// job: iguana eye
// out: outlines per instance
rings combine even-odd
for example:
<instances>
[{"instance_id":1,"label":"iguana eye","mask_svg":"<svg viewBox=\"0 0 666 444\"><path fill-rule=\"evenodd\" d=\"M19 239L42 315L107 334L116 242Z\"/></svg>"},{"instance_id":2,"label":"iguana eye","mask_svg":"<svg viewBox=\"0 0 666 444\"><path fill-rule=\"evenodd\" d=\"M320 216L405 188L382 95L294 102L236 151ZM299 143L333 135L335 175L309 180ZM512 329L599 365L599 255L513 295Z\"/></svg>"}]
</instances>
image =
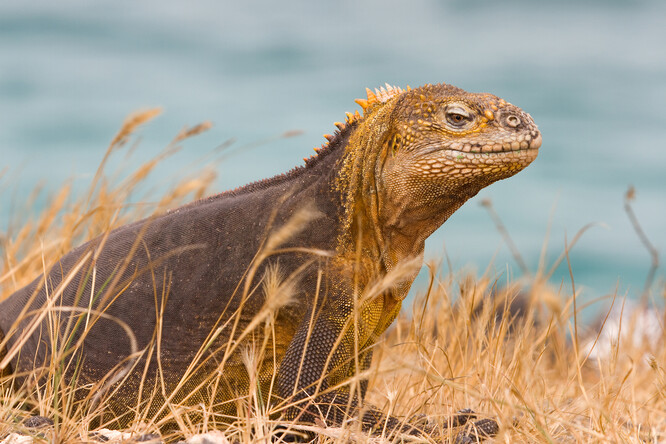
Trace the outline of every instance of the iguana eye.
<instances>
[{"instance_id":1,"label":"iguana eye","mask_svg":"<svg viewBox=\"0 0 666 444\"><path fill-rule=\"evenodd\" d=\"M463 115L458 113L449 113L449 118L452 122L450 123L454 123L458 124L462 123L466 120L466 116Z\"/></svg>"},{"instance_id":2,"label":"iguana eye","mask_svg":"<svg viewBox=\"0 0 666 444\"><path fill-rule=\"evenodd\" d=\"M445 114L447 123L452 127L456 129L462 129L469 125L474 119L471 113L465 108L459 105L453 105L446 108Z\"/></svg>"}]
</instances>

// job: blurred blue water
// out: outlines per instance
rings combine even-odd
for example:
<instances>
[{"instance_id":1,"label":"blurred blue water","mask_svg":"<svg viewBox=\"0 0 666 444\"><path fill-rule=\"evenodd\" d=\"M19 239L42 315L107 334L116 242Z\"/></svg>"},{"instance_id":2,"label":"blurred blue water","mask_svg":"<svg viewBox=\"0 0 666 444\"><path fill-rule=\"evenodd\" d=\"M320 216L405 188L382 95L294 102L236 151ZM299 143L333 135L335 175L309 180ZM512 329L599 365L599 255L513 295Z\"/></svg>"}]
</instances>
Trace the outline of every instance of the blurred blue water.
<instances>
[{"instance_id":1,"label":"blurred blue water","mask_svg":"<svg viewBox=\"0 0 666 444\"><path fill-rule=\"evenodd\" d=\"M305 131L299 138L282 139L237 152L219 167L219 191L278 173L299 164L347 112L357 108L352 99L363 96L365 87L447 82L471 91L495 93L530 112L542 130L544 143L538 160L518 176L490 187L455 214L429 241L426 257L442 257L443 246L456 269L472 266L482 273L494 257L493 274L519 278L520 272L478 199L490 197L530 267L535 271L547 227L551 225L548 261L554 260L578 229L591 222L604 223L591 229L570 254L576 285L587 298L612 293L637 297L651 262L623 211L623 194L631 183L638 191L635 209L645 231L662 254L666 254L666 112L666 3L660 0L563 2L414 0L408 4L375 0L363 2L248 1L242 2L199 1L192 3L150 0L139 2L40 1L0 3L0 172L0 230L6 228L14 207L41 181L54 188L73 175L75 187L86 187L110 140L129 111L161 105L165 114L145 128L137 159L153 156L185 125L212 119L215 129L186 143L186 152L168 162L152 180L159 188L180 175L182 164L207 152L228 138L237 138L237 147L296 129ZM552 282L570 287L566 264L556 271ZM657 277L664 280L663 266Z\"/></svg>"}]
</instances>

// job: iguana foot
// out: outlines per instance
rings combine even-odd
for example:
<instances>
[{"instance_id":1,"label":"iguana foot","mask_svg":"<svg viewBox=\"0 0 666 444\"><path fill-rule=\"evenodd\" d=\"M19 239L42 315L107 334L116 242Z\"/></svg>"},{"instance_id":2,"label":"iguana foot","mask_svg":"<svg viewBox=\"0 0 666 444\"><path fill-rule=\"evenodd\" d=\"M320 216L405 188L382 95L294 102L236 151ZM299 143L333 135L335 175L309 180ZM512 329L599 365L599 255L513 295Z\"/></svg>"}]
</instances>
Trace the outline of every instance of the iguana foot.
<instances>
[{"instance_id":1,"label":"iguana foot","mask_svg":"<svg viewBox=\"0 0 666 444\"><path fill-rule=\"evenodd\" d=\"M467 424L469 420L476 419L476 414L472 409L467 408L458 411L455 415L450 418L444 425L446 427L458 427Z\"/></svg>"},{"instance_id":2,"label":"iguana foot","mask_svg":"<svg viewBox=\"0 0 666 444\"><path fill-rule=\"evenodd\" d=\"M465 430L458 434L455 440L455 444L461 444L478 443L488 438L496 436L499 431L499 425L494 419L485 418L471 423L465 427Z\"/></svg>"},{"instance_id":3,"label":"iguana foot","mask_svg":"<svg viewBox=\"0 0 666 444\"><path fill-rule=\"evenodd\" d=\"M455 437L454 444L460 444L477 443L494 436L498 433L499 427L496 421L491 419L482 419L477 421L469 422L477 418L477 414L472 409L462 409L439 425L429 420L427 416L422 414L411 418L409 423L422 431L428 436L436 436L438 428L447 429L456 428L465 426L463 430Z\"/></svg>"},{"instance_id":4,"label":"iguana foot","mask_svg":"<svg viewBox=\"0 0 666 444\"><path fill-rule=\"evenodd\" d=\"M411 426L416 430L421 430L428 434L435 433L435 430L440 427L444 429L455 428L460 427L466 424L471 420L475 419L477 415L473 410L468 408L460 410L453 415L449 417L442 423L439 422L430 418L424 414L418 414L411 417L407 420L407 424Z\"/></svg>"}]
</instances>

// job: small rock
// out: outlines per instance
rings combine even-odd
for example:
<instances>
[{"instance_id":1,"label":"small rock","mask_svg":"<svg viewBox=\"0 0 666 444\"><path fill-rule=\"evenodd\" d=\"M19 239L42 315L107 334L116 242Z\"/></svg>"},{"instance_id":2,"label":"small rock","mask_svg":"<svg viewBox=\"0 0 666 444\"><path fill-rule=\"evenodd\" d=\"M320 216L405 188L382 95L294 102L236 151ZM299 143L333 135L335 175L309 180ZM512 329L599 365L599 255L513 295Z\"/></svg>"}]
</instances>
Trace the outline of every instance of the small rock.
<instances>
[{"instance_id":1,"label":"small rock","mask_svg":"<svg viewBox=\"0 0 666 444\"><path fill-rule=\"evenodd\" d=\"M135 438L136 443L137 442L153 442L157 443L162 441L160 435L152 433L146 433L148 434L143 434Z\"/></svg>"},{"instance_id":2,"label":"small rock","mask_svg":"<svg viewBox=\"0 0 666 444\"><path fill-rule=\"evenodd\" d=\"M11 433L2 440L0 444L32 444L34 441L32 437L15 433Z\"/></svg>"},{"instance_id":3,"label":"small rock","mask_svg":"<svg viewBox=\"0 0 666 444\"><path fill-rule=\"evenodd\" d=\"M660 313L652 308L644 307L637 303L629 301L620 304L616 304L607 315L601 316L595 323L597 328L583 340L581 345L582 355L589 355L588 362L595 366L600 361L607 361L612 358L620 342L626 344L622 350L659 350L664 332L663 320ZM644 360L650 356L643 355Z\"/></svg>"},{"instance_id":4,"label":"small rock","mask_svg":"<svg viewBox=\"0 0 666 444\"><path fill-rule=\"evenodd\" d=\"M90 438L96 441L101 442L105 442L109 441L109 438L106 436L97 432L90 432L89 435Z\"/></svg>"},{"instance_id":5,"label":"small rock","mask_svg":"<svg viewBox=\"0 0 666 444\"><path fill-rule=\"evenodd\" d=\"M131 434L115 430L105 429L101 429L94 432L90 433L90 437L100 442L118 443L130 440Z\"/></svg>"},{"instance_id":6,"label":"small rock","mask_svg":"<svg viewBox=\"0 0 666 444\"><path fill-rule=\"evenodd\" d=\"M23 421L23 425L28 428L38 428L36 429L52 426L54 425L54 421L49 418L42 416L37 415L29 417Z\"/></svg>"},{"instance_id":7,"label":"small rock","mask_svg":"<svg viewBox=\"0 0 666 444\"><path fill-rule=\"evenodd\" d=\"M213 431L206 433L192 436L186 440L186 444L230 444L229 442L223 433L219 431Z\"/></svg>"}]
</instances>

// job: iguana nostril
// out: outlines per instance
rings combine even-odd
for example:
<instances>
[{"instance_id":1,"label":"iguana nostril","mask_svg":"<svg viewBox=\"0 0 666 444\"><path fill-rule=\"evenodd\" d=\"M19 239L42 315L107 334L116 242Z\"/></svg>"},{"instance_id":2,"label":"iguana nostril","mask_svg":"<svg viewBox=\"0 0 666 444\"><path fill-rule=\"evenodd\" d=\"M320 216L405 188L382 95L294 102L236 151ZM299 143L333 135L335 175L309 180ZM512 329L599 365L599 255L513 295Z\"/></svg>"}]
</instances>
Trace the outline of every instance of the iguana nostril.
<instances>
[{"instance_id":1,"label":"iguana nostril","mask_svg":"<svg viewBox=\"0 0 666 444\"><path fill-rule=\"evenodd\" d=\"M520 118L514 115L508 115L505 120L506 124L510 127L515 128L519 126L521 122Z\"/></svg>"},{"instance_id":2,"label":"iguana nostril","mask_svg":"<svg viewBox=\"0 0 666 444\"><path fill-rule=\"evenodd\" d=\"M542 143L542 137L540 133L539 133L536 138L533 139L530 143L529 148L534 149L539 149Z\"/></svg>"}]
</instances>

